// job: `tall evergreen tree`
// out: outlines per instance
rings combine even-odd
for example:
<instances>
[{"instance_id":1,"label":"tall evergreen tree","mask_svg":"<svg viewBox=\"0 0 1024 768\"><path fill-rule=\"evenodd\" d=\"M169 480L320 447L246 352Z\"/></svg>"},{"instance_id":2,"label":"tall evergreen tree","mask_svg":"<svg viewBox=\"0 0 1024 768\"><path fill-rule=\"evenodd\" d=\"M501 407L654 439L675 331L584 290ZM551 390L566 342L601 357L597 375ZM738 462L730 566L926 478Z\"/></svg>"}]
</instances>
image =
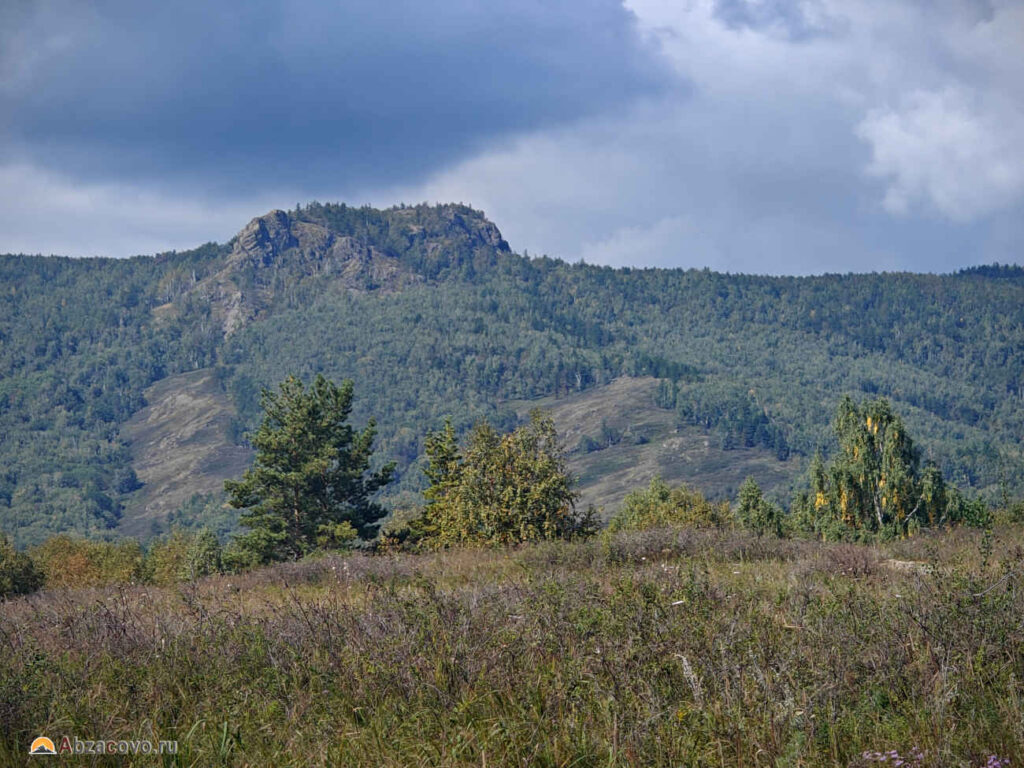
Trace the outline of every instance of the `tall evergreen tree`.
<instances>
[{"instance_id":1,"label":"tall evergreen tree","mask_svg":"<svg viewBox=\"0 0 1024 768\"><path fill-rule=\"evenodd\" d=\"M332 547L356 536L369 539L386 510L371 500L374 493L390 481L395 467L391 463L374 472L370 468L375 429L373 419L359 432L347 423L352 410L353 384L348 379L339 386L319 374L308 389L293 375L281 382L278 393L264 389L261 400L265 417L250 441L257 452L254 466L239 480L224 483L232 506L246 509L239 521L251 531L237 538L237 547L253 561L262 563L299 557L318 547Z\"/></svg>"}]
</instances>

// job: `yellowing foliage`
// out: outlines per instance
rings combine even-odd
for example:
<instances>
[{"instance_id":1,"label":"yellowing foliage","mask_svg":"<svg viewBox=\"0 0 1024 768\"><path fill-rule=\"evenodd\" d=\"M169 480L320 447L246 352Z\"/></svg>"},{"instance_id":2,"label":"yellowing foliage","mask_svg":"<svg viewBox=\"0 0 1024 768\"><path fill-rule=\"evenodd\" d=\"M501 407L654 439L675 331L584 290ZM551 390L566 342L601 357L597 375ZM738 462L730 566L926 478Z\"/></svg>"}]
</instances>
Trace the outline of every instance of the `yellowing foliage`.
<instances>
[{"instance_id":1,"label":"yellowing foliage","mask_svg":"<svg viewBox=\"0 0 1024 768\"><path fill-rule=\"evenodd\" d=\"M627 496L619 513L609 521L608 531L629 530L639 530L656 527L671 526L702 528L716 528L729 527L734 523L729 504L708 501L701 493L685 485L671 487L659 477L654 477L647 489L634 491Z\"/></svg>"},{"instance_id":2,"label":"yellowing foliage","mask_svg":"<svg viewBox=\"0 0 1024 768\"><path fill-rule=\"evenodd\" d=\"M31 551L31 556L43 574L46 587L69 587L100 586L119 583L131 583L141 580L143 561L142 552L137 541L127 539L116 542L93 541L62 535L51 538Z\"/></svg>"}]
</instances>

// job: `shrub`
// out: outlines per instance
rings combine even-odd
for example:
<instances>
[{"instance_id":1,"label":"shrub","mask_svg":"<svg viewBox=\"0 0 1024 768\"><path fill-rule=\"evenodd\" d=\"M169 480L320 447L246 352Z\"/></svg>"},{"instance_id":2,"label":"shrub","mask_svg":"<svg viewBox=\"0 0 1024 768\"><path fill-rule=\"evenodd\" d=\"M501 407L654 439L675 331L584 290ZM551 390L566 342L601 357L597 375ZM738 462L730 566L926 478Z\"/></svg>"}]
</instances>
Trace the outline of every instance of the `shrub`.
<instances>
[{"instance_id":1,"label":"shrub","mask_svg":"<svg viewBox=\"0 0 1024 768\"><path fill-rule=\"evenodd\" d=\"M949 504L952 520L974 528L988 528L992 526L994 521L994 516L992 511L984 501L978 498L970 499L965 498L958 490L954 489L949 493L950 499Z\"/></svg>"},{"instance_id":2,"label":"shrub","mask_svg":"<svg viewBox=\"0 0 1024 768\"><path fill-rule=\"evenodd\" d=\"M151 545L145 559L145 575L147 580L159 585L165 585L183 581L189 581L222 571L222 554L220 545L215 535L207 530L192 532L176 529L168 534L155 540Z\"/></svg>"},{"instance_id":3,"label":"shrub","mask_svg":"<svg viewBox=\"0 0 1024 768\"><path fill-rule=\"evenodd\" d=\"M613 532L621 530L639 530L662 526L711 527L718 528L730 526L734 521L728 504L710 502L700 493L684 484L672 488L659 477L654 477L647 489L630 493L624 501L621 511L610 520L608 529Z\"/></svg>"},{"instance_id":4,"label":"shrub","mask_svg":"<svg viewBox=\"0 0 1024 768\"><path fill-rule=\"evenodd\" d=\"M1015 524L1024 523L1024 500L1019 500L1014 502L1004 501L997 510L993 510L993 522L1004 524Z\"/></svg>"},{"instance_id":5,"label":"shrub","mask_svg":"<svg viewBox=\"0 0 1024 768\"><path fill-rule=\"evenodd\" d=\"M780 507L765 499L760 488L753 478L748 477L740 488L737 509L737 517L742 526L760 535L769 534L777 536L783 536L783 513Z\"/></svg>"},{"instance_id":6,"label":"shrub","mask_svg":"<svg viewBox=\"0 0 1024 768\"><path fill-rule=\"evenodd\" d=\"M30 558L25 554L16 550L4 534L0 534L0 599L15 595L28 594L40 588L43 582L43 577Z\"/></svg>"},{"instance_id":7,"label":"shrub","mask_svg":"<svg viewBox=\"0 0 1024 768\"><path fill-rule=\"evenodd\" d=\"M406 550L414 549L421 530L424 514L424 509L422 505L411 502L395 504L388 519L382 524L378 538L374 541L374 551L381 553L392 553Z\"/></svg>"},{"instance_id":8,"label":"shrub","mask_svg":"<svg viewBox=\"0 0 1024 768\"><path fill-rule=\"evenodd\" d=\"M143 554L138 542L133 539L127 539L116 542L95 541L63 535L50 538L29 553L38 568L43 573L46 587L76 587L131 583L141 581L143 574Z\"/></svg>"}]
</instances>

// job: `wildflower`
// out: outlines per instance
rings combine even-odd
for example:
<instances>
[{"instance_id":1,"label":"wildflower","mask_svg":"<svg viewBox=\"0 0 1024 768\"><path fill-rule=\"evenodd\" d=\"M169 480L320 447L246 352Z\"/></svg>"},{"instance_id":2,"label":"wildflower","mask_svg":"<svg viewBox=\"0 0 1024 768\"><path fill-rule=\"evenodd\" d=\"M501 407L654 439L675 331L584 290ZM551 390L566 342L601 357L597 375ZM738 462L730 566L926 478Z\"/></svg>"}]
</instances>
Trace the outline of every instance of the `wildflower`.
<instances>
[{"instance_id":1,"label":"wildflower","mask_svg":"<svg viewBox=\"0 0 1024 768\"><path fill-rule=\"evenodd\" d=\"M866 751L862 753L862 758L867 761L872 762L886 763L891 762L893 766L913 768L921 768L924 754L919 748L915 746L906 757L902 755L896 750L891 750L884 752ZM985 768L996 768L993 766L985 766Z\"/></svg>"}]
</instances>

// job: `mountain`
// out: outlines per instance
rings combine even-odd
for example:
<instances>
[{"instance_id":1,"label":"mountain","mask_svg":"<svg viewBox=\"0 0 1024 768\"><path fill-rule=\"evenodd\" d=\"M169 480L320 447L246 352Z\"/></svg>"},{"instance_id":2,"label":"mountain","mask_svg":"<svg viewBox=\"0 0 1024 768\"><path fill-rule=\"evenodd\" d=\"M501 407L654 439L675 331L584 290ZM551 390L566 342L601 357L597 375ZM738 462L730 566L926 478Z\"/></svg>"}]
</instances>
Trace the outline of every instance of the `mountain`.
<instances>
[{"instance_id":1,"label":"mountain","mask_svg":"<svg viewBox=\"0 0 1024 768\"><path fill-rule=\"evenodd\" d=\"M259 391L292 373L356 381L356 422L376 417L381 455L400 464L390 504L416 503L423 436L450 415L461 430L482 417L508 429L537 403L551 409L571 452L585 499L611 511L626 492L655 473L692 483L714 496L730 496L748 473L784 499L812 453L831 450L828 421L841 394L890 397L929 456L960 486L980 494L1023 493L1020 435L1024 433L1024 269L987 266L950 275L880 274L792 278L718 274L707 270L612 269L516 255L482 213L461 205L397 207L385 210L316 204L257 217L228 243L124 260L0 255L0 526L23 545L60 531L147 536L173 523L231 528L234 516L222 508L217 489L251 460L243 435L259 421Z\"/></svg>"}]
</instances>

